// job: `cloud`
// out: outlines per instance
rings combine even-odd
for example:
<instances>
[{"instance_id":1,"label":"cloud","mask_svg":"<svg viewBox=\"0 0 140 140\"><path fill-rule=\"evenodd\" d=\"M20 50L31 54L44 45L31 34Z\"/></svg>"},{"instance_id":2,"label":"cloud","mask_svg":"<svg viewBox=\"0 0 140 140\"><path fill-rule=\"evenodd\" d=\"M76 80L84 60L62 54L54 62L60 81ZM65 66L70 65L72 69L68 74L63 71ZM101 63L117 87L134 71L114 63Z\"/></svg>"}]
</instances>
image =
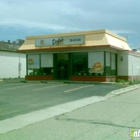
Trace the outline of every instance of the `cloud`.
<instances>
[{"instance_id":1,"label":"cloud","mask_svg":"<svg viewBox=\"0 0 140 140\"><path fill-rule=\"evenodd\" d=\"M135 20L138 20L137 11L137 8L130 10L132 7L135 0L133 0L132 4L132 0L128 2L125 0L123 2L119 0L115 1L110 0L103 2L100 0L96 1L88 0L79 1L81 0L73 1L75 0L39 0L41 1L33 0L35 1L28 0L22 1L16 0L14 1L4 1L0 2L0 13L4 13L0 15L0 16L2 20L0 20L0 25L21 25L22 27L31 28L39 28L59 30L65 30L63 29L73 30L78 29L76 30L84 29L82 30L105 28L113 30L115 28L126 30L131 24L131 29L132 27L133 29L132 24L134 24ZM136 24L140 23L140 22L136 21L138 22Z\"/></svg>"},{"instance_id":2,"label":"cloud","mask_svg":"<svg viewBox=\"0 0 140 140\"><path fill-rule=\"evenodd\" d=\"M138 0L124 0L96 0L39 0L23 0L25 1L17 0L0 0L0 27L7 26L15 28L19 30L25 29L28 32L34 32L39 34L46 31L57 32L57 33L66 32L86 30L108 29L118 34L129 35L140 34L140 27L139 29L140 22L139 18L140 8L140 1Z\"/></svg>"},{"instance_id":3,"label":"cloud","mask_svg":"<svg viewBox=\"0 0 140 140\"><path fill-rule=\"evenodd\" d=\"M112 30L112 32L115 32L117 34L135 34L136 32L137 31L129 30Z\"/></svg>"}]
</instances>

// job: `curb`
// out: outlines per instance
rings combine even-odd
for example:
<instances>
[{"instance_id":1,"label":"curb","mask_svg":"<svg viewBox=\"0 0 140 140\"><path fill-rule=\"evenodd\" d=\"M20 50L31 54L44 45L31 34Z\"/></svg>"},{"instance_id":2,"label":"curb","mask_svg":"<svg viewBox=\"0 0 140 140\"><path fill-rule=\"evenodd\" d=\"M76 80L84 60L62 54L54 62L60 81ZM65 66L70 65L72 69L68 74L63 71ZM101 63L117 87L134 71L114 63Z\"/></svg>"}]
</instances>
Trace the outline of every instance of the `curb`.
<instances>
[{"instance_id":1,"label":"curb","mask_svg":"<svg viewBox=\"0 0 140 140\"><path fill-rule=\"evenodd\" d=\"M101 84L101 85L103 84L108 85L112 85L116 83L114 82L94 82L90 81L92 82L88 81L59 81L55 80L51 81L43 80L39 81L41 80L32 80L18 79L12 79L10 80L4 80L0 81L1 84L1 82L10 83L40 83L55 84L99 84L97 85Z\"/></svg>"},{"instance_id":2,"label":"curb","mask_svg":"<svg viewBox=\"0 0 140 140\"><path fill-rule=\"evenodd\" d=\"M140 84L136 85L130 86L129 87L123 88L116 90L112 91L105 96L109 98L110 97L111 99L111 97L119 95L126 92L140 88Z\"/></svg>"}]
</instances>

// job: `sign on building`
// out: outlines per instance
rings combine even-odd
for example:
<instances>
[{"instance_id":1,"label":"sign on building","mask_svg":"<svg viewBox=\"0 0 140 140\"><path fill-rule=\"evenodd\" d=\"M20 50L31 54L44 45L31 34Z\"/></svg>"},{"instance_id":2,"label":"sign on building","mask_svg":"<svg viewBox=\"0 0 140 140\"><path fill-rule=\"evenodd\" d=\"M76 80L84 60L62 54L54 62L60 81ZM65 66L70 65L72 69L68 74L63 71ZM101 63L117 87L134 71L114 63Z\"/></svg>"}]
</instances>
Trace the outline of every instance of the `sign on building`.
<instances>
[{"instance_id":1,"label":"sign on building","mask_svg":"<svg viewBox=\"0 0 140 140\"><path fill-rule=\"evenodd\" d=\"M37 47L52 46L57 46L61 45L59 46L64 45L78 45L86 43L85 42L85 36L83 35L79 36L74 36L62 37L48 38L36 39L35 42L35 46Z\"/></svg>"}]
</instances>

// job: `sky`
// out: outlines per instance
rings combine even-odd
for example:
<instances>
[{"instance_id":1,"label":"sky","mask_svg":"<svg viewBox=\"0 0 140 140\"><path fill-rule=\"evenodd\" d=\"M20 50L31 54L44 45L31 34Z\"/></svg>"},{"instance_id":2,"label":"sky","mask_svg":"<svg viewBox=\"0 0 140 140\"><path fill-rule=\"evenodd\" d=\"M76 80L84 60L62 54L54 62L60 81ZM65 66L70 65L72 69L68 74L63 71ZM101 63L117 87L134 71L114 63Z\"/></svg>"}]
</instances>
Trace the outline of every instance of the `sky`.
<instances>
[{"instance_id":1,"label":"sky","mask_svg":"<svg viewBox=\"0 0 140 140\"><path fill-rule=\"evenodd\" d=\"M14 41L18 39L24 39L25 41L26 36L30 36L50 34L72 32L95 30L106 29L111 31L126 38L129 44L132 49L136 48L140 48L140 0L0 0L0 41L4 40L5 41L9 40Z\"/></svg>"}]
</instances>

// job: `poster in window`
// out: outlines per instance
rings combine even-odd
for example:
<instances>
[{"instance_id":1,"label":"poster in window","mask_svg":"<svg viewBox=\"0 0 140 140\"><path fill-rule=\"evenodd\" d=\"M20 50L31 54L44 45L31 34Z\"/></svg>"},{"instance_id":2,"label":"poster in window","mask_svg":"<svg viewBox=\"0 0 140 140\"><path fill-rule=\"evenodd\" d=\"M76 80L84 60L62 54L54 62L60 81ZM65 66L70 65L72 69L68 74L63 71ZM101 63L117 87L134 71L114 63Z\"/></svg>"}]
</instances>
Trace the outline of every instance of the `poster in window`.
<instances>
[{"instance_id":1,"label":"poster in window","mask_svg":"<svg viewBox=\"0 0 140 140\"><path fill-rule=\"evenodd\" d=\"M28 69L38 69L40 66L39 55L28 55L28 63L27 61L28 65Z\"/></svg>"},{"instance_id":2,"label":"poster in window","mask_svg":"<svg viewBox=\"0 0 140 140\"><path fill-rule=\"evenodd\" d=\"M89 73L96 73L103 74L104 72L103 66L102 63L97 61L98 62L93 63L93 64L92 68L89 69Z\"/></svg>"},{"instance_id":3,"label":"poster in window","mask_svg":"<svg viewBox=\"0 0 140 140\"><path fill-rule=\"evenodd\" d=\"M104 52L99 52L101 51L97 52L99 51L95 52L89 52L88 55L88 63L89 73L103 74L104 72Z\"/></svg>"}]
</instances>

